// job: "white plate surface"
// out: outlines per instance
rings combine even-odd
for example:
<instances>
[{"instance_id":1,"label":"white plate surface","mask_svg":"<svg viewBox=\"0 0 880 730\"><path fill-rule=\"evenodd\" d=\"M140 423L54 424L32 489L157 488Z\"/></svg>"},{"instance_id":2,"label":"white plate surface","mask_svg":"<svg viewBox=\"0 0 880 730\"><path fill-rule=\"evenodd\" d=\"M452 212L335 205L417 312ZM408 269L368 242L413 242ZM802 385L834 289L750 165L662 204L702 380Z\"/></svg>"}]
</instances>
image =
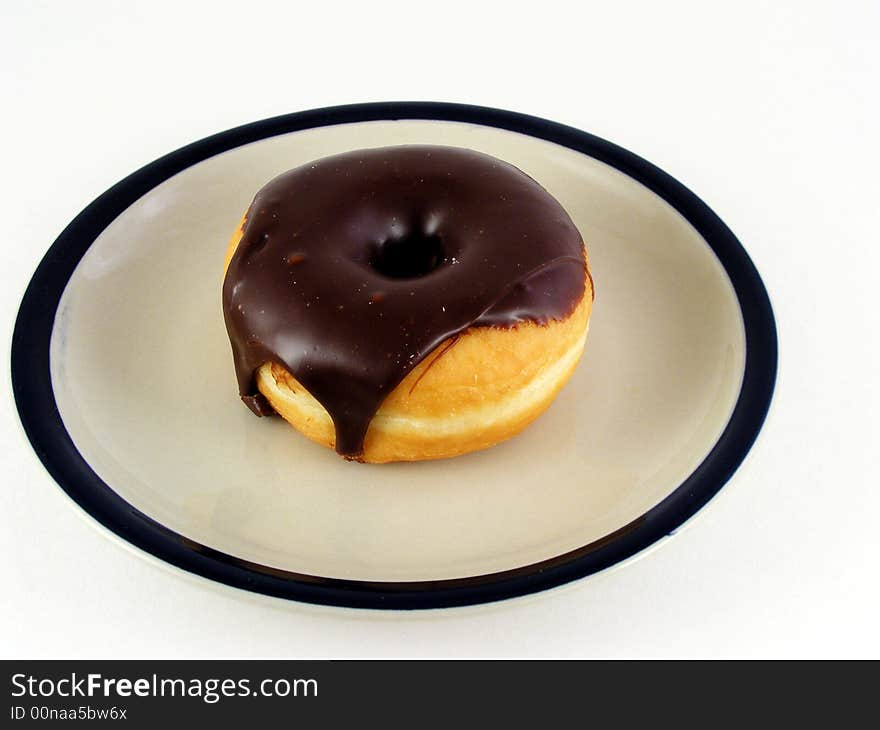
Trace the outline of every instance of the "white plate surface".
<instances>
[{"instance_id":1,"label":"white plate surface","mask_svg":"<svg viewBox=\"0 0 880 730\"><path fill-rule=\"evenodd\" d=\"M482 575L536 563L599 540L642 515L678 487L708 453L728 421L740 389L745 359L743 320L729 278L706 242L674 208L641 184L608 165L564 147L518 133L464 123L432 121L379 121L322 127L264 139L205 160L166 180L122 213L94 242L76 269L62 297L51 340L51 377L60 414L77 448L97 474L132 506L188 539L254 563L315 576L373 581L421 581ZM257 189L276 174L313 159L351 149L406 143L446 144L472 148L500 157L527 172L558 198L581 230L589 251L597 291L587 348L577 371L551 408L523 434L491 450L445 461L377 466L349 463L304 439L279 419L257 419L239 402L220 302L223 255L231 233Z\"/></svg>"}]
</instances>

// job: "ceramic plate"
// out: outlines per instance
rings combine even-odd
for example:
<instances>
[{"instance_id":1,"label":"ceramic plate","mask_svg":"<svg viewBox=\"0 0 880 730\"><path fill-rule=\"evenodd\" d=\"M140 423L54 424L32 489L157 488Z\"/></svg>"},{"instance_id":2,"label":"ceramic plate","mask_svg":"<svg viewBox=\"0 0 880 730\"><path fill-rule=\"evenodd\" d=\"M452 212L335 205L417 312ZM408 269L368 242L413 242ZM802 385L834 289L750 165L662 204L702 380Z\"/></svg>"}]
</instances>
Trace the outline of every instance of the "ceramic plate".
<instances>
[{"instance_id":1,"label":"ceramic plate","mask_svg":"<svg viewBox=\"0 0 880 730\"><path fill-rule=\"evenodd\" d=\"M592 135L537 118L491 109L445 104L385 103L332 108L288 115L233 129L178 150L129 176L86 208L57 239L33 276L20 309L13 341L13 386L22 423L39 457L67 494L97 521L139 549L181 568L236 587L304 601L359 607L422 608L483 602L533 592L596 572L643 550L679 527L721 488L743 459L762 424L772 393L776 364L776 333L767 294L744 249L721 220L686 188L641 158ZM377 466L349 463L301 437L280 419L255 419L238 399L219 295L227 239L258 188L284 170L323 156L352 149L406 143L455 145L479 150L513 163L538 181L565 206L588 244L597 294L585 354L573 378L546 414L518 437L487 451L445 461Z\"/></svg>"}]
</instances>

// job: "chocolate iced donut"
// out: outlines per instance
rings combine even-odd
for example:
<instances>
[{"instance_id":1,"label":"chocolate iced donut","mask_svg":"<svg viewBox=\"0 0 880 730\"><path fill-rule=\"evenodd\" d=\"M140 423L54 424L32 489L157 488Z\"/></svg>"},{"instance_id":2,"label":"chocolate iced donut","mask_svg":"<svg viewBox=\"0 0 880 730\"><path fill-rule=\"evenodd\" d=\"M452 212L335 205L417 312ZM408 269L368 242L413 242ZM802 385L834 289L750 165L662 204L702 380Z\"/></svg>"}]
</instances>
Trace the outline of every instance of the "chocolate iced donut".
<instances>
[{"instance_id":1,"label":"chocolate iced donut","mask_svg":"<svg viewBox=\"0 0 880 730\"><path fill-rule=\"evenodd\" d=\"M508 163L478 152L452 147L410 145L353 151L318 160L280 175L259 191L230 243L223 289L223 307L242 399L260 416L277 411L309 437L348 458L376 462L446 457L491 445L518 432L547 407L572 372L582 352L592 303L592 283L581 235L560 204L535 181Z\"/></svg>"}]
</instances>

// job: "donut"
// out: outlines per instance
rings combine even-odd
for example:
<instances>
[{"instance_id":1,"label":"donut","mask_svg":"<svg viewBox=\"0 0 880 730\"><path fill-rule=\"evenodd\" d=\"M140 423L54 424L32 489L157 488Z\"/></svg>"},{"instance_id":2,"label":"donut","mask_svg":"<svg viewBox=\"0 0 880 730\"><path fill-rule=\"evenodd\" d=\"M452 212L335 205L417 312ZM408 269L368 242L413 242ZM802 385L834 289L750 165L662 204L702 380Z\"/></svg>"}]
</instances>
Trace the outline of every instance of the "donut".
<instances>
[{"instance_id":1,"label":"donut","mask_svg":"<svg viewBox=\"0 0 880 730\"><path fill-rule=\"evenodd\" d=\"M281 174L258 191L228 244L222 293L223 309L241 398L257 416L279 414L308 438L351 460L374 463L446 458L492 446L520 432L549 406L582 357L593 301L593 285L586 251L579 231L561 205L533 179L509 163L470 149L423 145L404 145L352 151L323 158Z\"/></svg>"}]
</instances>

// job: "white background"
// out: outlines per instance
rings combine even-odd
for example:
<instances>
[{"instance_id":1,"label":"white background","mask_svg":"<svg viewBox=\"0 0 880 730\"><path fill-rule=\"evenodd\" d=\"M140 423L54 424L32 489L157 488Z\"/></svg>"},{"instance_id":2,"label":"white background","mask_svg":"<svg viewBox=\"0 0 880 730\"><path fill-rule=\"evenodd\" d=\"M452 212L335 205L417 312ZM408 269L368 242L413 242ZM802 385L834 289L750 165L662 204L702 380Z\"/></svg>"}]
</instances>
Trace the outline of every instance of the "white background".
<instances>
[{"instance_id":1,"label":"white background","mask_svg":"<svg viewBox=\"0 0 880 730\"><path fill-rule=\"evenodd\" d=\"M0 592L0 656L214 656L358 657L363 656L880 656L878 401L878 210L878 112L880 3L858 3L573 3L383 2L52 3L0 0L0 211L5 226L0 277L0 315L7 354L2 359L0 531L4 586ZM410 614L365 612L313 607L253 596L153 565L98 532L44 472L21 434L8 386L8 344L19 299L38 260L68 221L91 200L134 169L197 138L263 117L338 103L392 99L470 102L536 114L607 137L656 163L703 197L740 237L762 274L776 309L780 341L780 373L774 406L760 439L736 477L686 531L632 563L548 593L484 607Z\"/></svg>"}]
</instances>

